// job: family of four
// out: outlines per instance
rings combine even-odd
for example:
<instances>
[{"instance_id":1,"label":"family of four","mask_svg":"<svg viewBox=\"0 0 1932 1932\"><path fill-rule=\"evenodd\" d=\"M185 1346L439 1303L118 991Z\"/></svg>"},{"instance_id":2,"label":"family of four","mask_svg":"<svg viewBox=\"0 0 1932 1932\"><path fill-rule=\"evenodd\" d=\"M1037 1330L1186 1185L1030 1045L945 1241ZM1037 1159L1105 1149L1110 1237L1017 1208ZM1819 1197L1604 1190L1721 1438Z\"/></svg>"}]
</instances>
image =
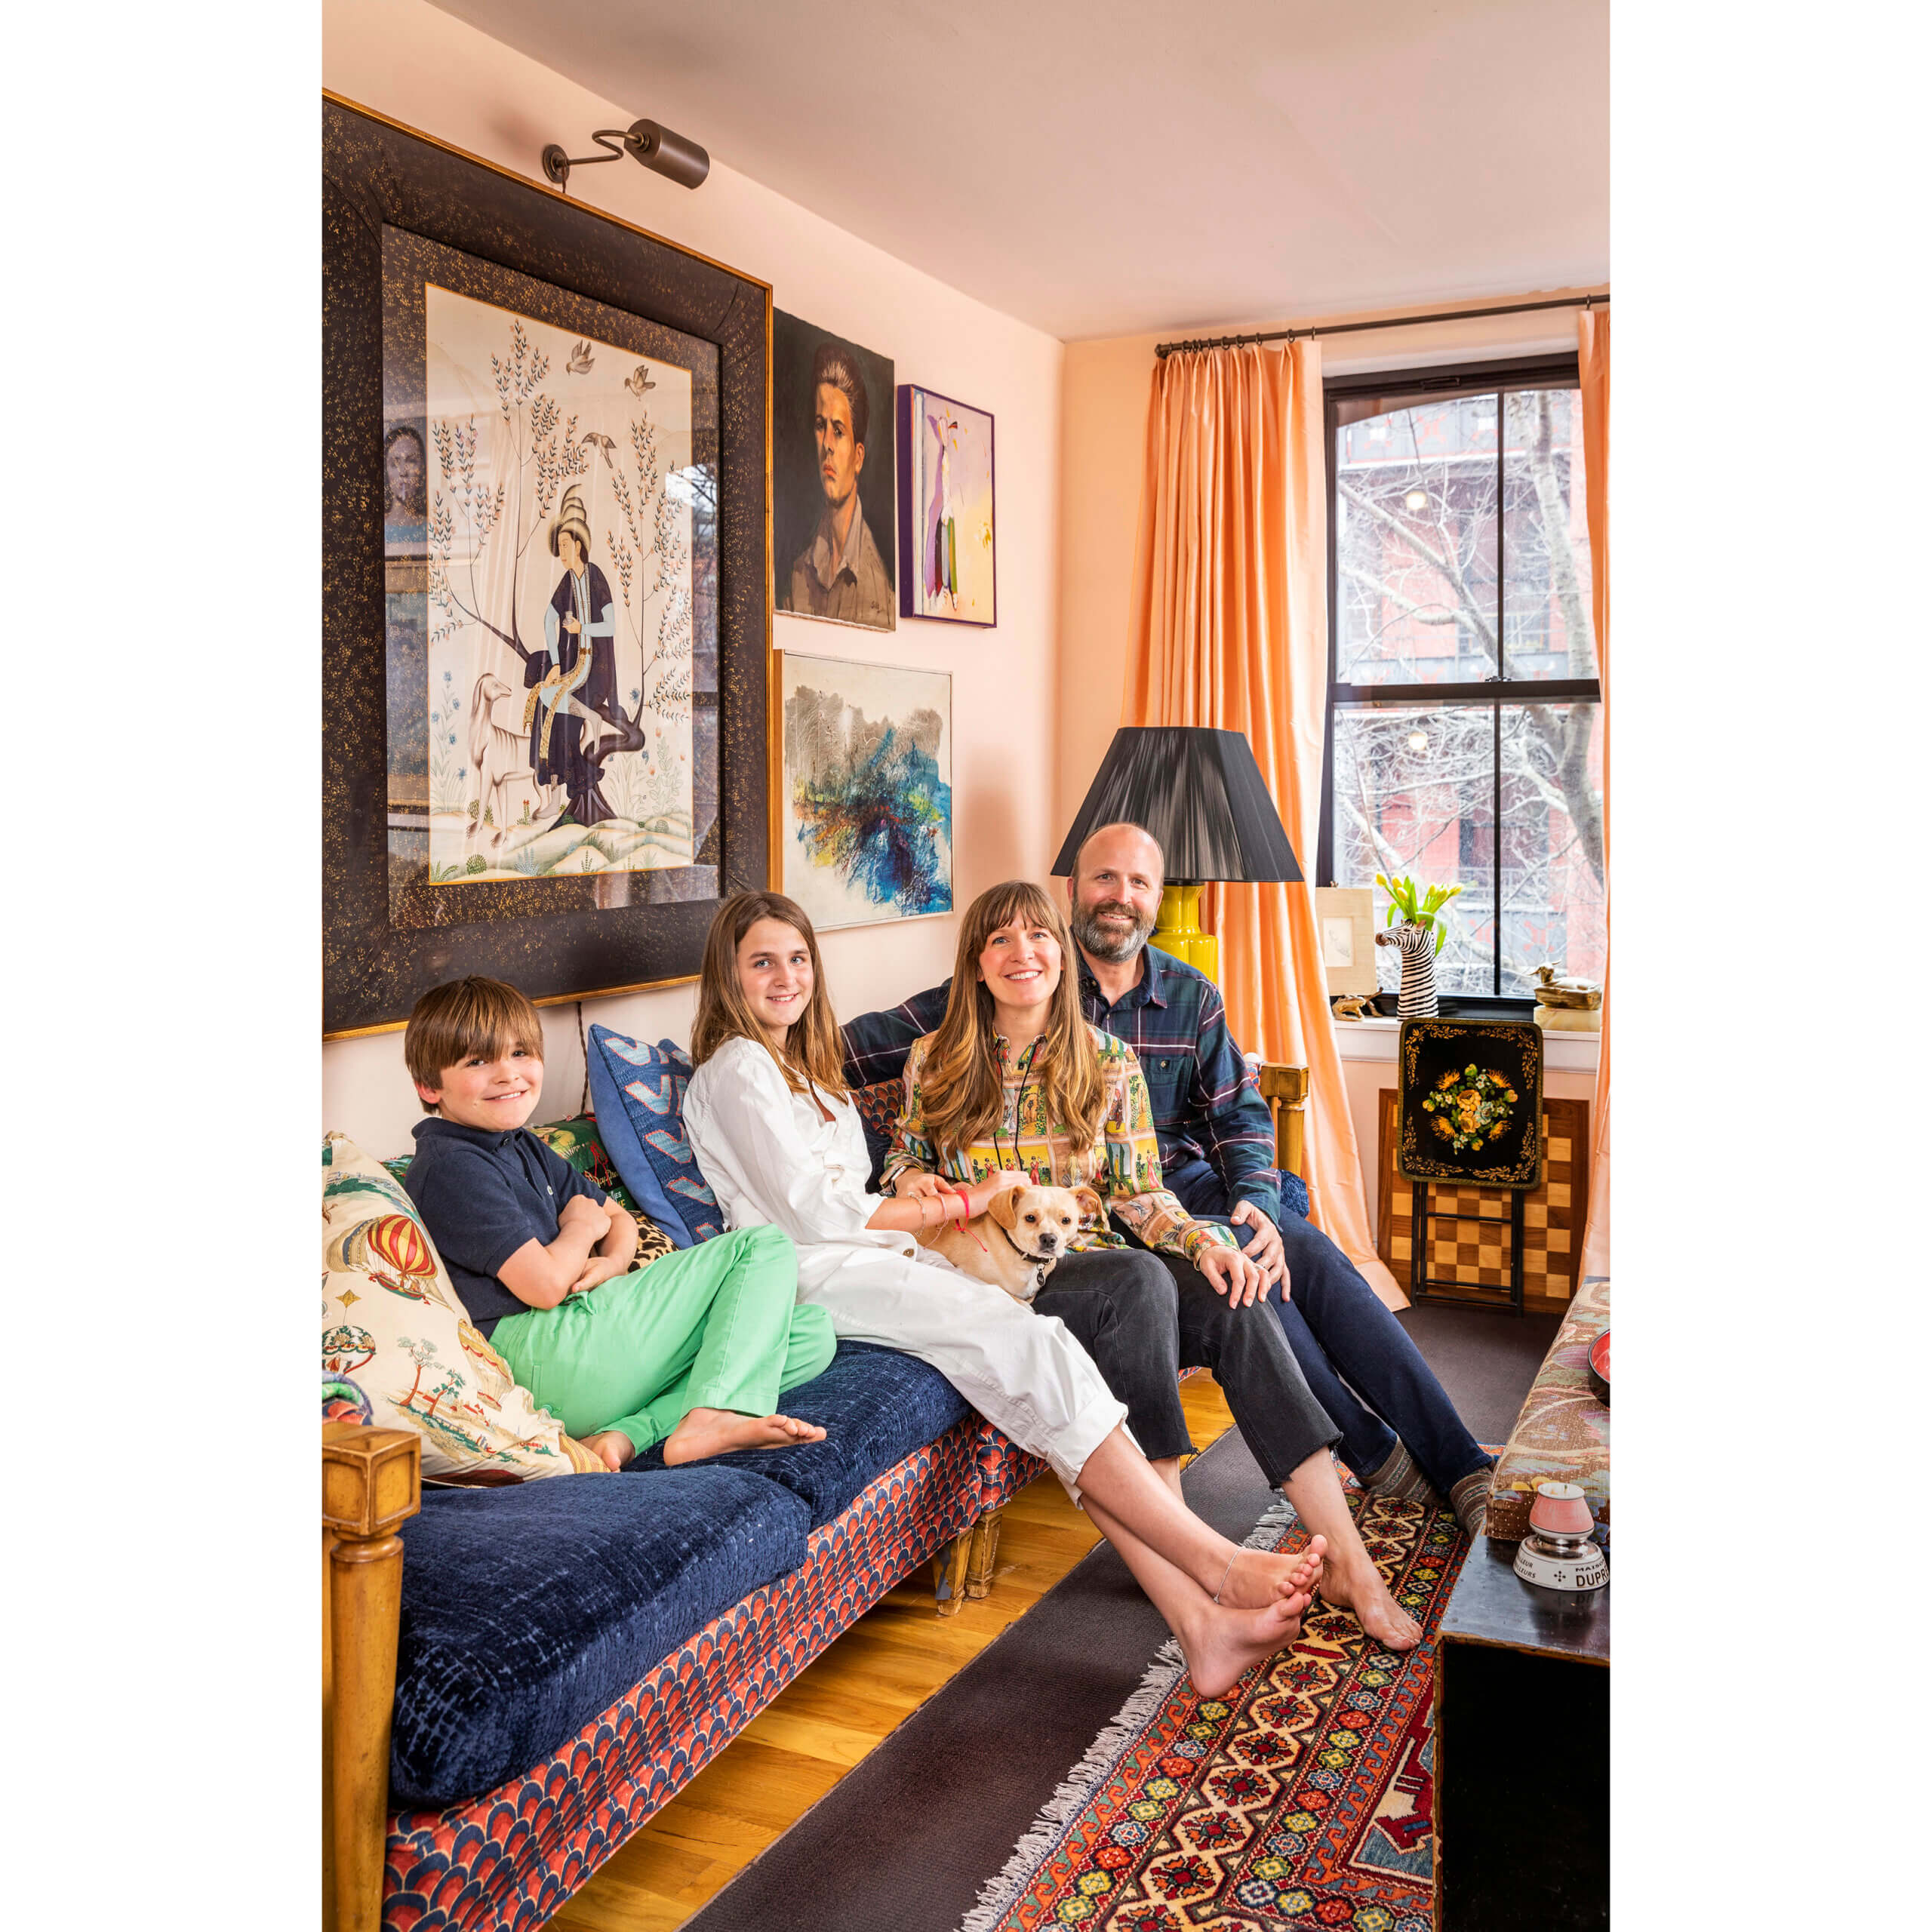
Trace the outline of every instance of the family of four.
<instances>
[{"instance_id":1,"label":"family of four","mask_svg":"<svg viewBox=\"0 0 1932 1932\"><path fill-rule=\"evenodd\" d=\"M1486 1503L1491 1464L1399 1324L1327 1238L1282 1208L1269 1122L1210 981L1146 943L1161 892L1161 854L1143 829L1115 824L1085 840L1069 887L1072 925L1051 896L1025 881L992 888L966 911L951 981L841 1034L808 918L781 894L742 892L719 908L703 960L683 1124L731 1232L630 1272L637 1232L631 1217L528 1131L543 1074L537 1014L515 989L473 977L426 994L409 1022L405 1057L426 1111L407 1183L469 1315L531 1392L614 1469L659 1442L666 1463L822 1438L823 1430L777 1411L781 1395L822 1372L841 1338L889 1346L928 1362L1020 1447L1043 1458L1121 1554L1180 1640L1196 1687L1211 1696L1294 1638L1313 1594L1349 1610L1388 1648L1413 1647L1421 1632L1392 1599L1353 1525L1330 1450L1377 1492L1447 1501L1472 1531ZM1291 1555L1238 1547L1192 1513L1178 1479L1189 1442L1177 1377L1195 1364L1214 1372L1251 1451L1312 1534L1307 1550ZM1093 1189L1105 1207L1029 1306L970 1277L915 1244L917 1230L983 1211L1004 1189L1032 1183ZM849 1080L903 1066L904 1100L878 1193Z\"/></svg>"}]
</instances>

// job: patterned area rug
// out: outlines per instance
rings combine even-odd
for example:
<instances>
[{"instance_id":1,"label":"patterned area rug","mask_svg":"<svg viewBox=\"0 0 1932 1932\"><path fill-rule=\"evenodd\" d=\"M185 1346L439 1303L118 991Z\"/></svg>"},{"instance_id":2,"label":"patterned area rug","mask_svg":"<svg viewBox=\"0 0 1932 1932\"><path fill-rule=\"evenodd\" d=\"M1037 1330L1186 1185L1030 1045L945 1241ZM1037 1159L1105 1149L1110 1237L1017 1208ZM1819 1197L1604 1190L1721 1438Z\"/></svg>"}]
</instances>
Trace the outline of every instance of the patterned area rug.
<instances>
[{"instance_id":1,"label":"patterned area rug","mask_svg":"<svg viewBox=\"0 0 1932 1932\"><path fill-rule=\"evenodd\" d=\"M1171 1640L1157 1655L1139 1688L1093 1745L965 1919L961 1932L1033 1932L1054 1926L1109 1932L1432 1932L1434 1633L1468 1546L1450 1512L1367 1495L1351 1486L1349 1496L1364 1541L1401 1604L1425 1626L1425 1643L1404 1657L1383 1651L1350 1616L1317 1605L1294 1647L1249 1674L1223 1700L1194 1695ZM1247 1540L1251 1546L1287 1550L1304 1545L1306 1536L1284 1501L1270 1510Z\"/></svg>"}]
</instances>

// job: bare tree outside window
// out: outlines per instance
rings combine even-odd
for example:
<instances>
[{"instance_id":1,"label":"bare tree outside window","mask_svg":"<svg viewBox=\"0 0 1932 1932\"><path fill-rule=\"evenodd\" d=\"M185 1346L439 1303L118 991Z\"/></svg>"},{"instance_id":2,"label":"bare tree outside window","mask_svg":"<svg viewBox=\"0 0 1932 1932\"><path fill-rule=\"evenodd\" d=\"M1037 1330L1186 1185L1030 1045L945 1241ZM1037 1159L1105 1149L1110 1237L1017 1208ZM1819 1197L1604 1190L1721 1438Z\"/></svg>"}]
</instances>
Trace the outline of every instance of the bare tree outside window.
<instances>
[{"instance_id":1,"label":"bare tree outside window","mask_svg":"<svg viewBox=\"0 0 1932 1932\"><path fill-rule=\"evenodd\" d=\"M1333 598L1331 758L1320 877L1367 885L1377 871L1464 886L1436 971L1443 992L1481 997L1526 997L1541 961L1595 977L1604 964L1601 712L1590 615L1590 560L1583 498L1581 426L1574 375L1540 369L1474 383L1454 372L1411 381L1400 394L1331 388ZM1379 955L1383 984L1395 988L1398 965Z\"/></svg>"}]
</instances>

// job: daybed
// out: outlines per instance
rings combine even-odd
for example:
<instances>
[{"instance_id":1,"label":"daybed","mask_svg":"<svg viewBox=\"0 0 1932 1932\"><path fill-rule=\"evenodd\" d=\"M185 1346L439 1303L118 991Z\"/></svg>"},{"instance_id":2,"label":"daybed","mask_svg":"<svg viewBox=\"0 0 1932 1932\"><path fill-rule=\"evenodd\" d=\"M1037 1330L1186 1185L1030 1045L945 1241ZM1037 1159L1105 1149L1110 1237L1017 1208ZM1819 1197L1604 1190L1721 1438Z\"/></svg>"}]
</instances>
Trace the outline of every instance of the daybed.
<instances>
[{"instance_id":1,"label":"daybed","mask_svg":"<svg viewBox=\"0 0 1932 1932\"><path fill-rule=\"evenodd\" d=\"M990 1586L1001 1507L1044 1467L973 1413L936 1371L895 1352L844 1343L824 1375L786 1395L786 1410L826 1427L825 1442L668 1469L654 1451L616 1477L448 1488L420 1481L420 1439L405 1430L366 1426L341 1399L326 1405L324 1435L325 1928L531 1927L540 1924L824 1647L920 1563L934 1556L939 1614ZM1299 1069L1267 1069L1284 1168L1299 1144ZM557 1141L607 1184L614 1180L587 1118ZM859 1097L875 1130L897 1105L896 1080Z\"/></svg>"}]
</instances>

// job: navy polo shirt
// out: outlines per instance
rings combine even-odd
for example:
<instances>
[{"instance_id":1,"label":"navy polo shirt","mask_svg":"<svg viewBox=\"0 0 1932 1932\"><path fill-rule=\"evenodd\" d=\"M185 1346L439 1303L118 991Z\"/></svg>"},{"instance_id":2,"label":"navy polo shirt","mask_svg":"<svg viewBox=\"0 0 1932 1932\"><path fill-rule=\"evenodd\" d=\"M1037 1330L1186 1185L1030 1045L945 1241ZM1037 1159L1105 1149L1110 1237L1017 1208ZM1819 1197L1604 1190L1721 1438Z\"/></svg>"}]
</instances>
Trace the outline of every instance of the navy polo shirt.
<instances>
[{"instance_id":1,"label":"navy polo shirt","mask_svg":"<svg viewBox=\"0 0 1932 1932\"><path fill-rule=\"evenodd\" d=\"M470 1320L487 1337L502 1317L527 1311L528 1306L497 1278L503 1263L532 1238L546 1247L557 1238L564 1203L580 1194L601 1206L606 1194L526 1128L493 1132L437 1117L424 1120L414 1129L417 1148L404 1180Z\"/></svg>"}]
</instances>

